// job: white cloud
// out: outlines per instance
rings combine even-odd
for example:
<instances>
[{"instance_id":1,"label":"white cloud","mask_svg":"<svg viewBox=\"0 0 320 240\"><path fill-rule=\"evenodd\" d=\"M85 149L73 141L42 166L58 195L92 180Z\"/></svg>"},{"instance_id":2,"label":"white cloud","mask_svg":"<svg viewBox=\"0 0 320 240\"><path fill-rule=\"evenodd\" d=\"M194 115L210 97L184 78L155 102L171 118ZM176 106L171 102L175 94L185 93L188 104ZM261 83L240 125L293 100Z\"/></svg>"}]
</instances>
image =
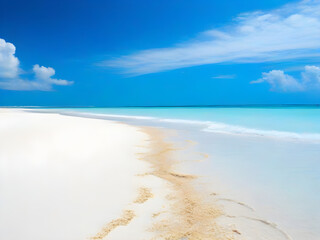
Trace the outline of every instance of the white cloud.
<instances>
[{"instance_id":1,"label":"white cloud","mask_svg":"<svg viewBox=\"0 0 320 240\"><path fill-rule=\"evenodd\" d=\"M293 77L293 76L286 74L281 70L273 70L268 72L262 73L262 78L251 82L253 84L266 82L270 84L272 91L277 91L292 92L312 90L320 89L320 67L314 66L305 66L304 70L301 74L301 78L299 79Z\"/></svg>"},{"instance_id":2,"label":"white cloud","mask_svg":"<svg viewBox=\"0 0 320 240\"><path fill-rule=\"evenodd\" d=\"M66 80L56 79L51 77L55 74L55 70L50 67L39 66L38 64L34 65L33 68L34 78L31 80L22 78L20 72L19 65L19 61L15 54L15 46L11 43L6 42L4 39L0 39L0 88L8 90L37 90L48 91L52 90L52 85L70 85L74 83Z\"/></svg>"},{"instance_id":3,"label":"white cloud","mask_svg":"<svg viewBox=\"0 0 320 240\"><path fill-rule=\"evenodd\" d=\"M16 50L14 45L10 43L8 43L4 40L0 38L0 78L14 78L18 76L18 71L19 61L17 57L15 57L15 50Z\"/></svg>"},{"instance_id":4,"label":"white cloud","mask_svg":"<svg viewBox=\"0 0 320 240\"><path fill-rule=\"evenodd\" d=\"M35 74L35 77L38 82L46 83L49 85L55 84L56 85L68 85L72 84L72 82L65 80L51 78L54 74L55 76L55 71L53 68L49 67L39 66L37 63L35 66L34 64L33 70Z\"/></svg>"},{"instance_id":5,"label":"white cloud","mask_svg":"<svg viewBox=\"0 0 320 240\"><path fill-rule=\"evenodd\" d=\"M125 73L134 74L143 74L199 65L227 62L259 62L281 60L320 56L320 13L320 0L306 0L294 4L290 4L278 9L266 12L260 11L243 14L239 15L233 22L222 29L212 29L202 33L199 38L169 48L151 49L120 57L113 60L103 61L100 65L108 67L114 67L123 69Z\"/></svg>"},{"instance_id":6,"label":"white cloud","mask_svg":"<svg viewBox=\"0 0 320 240\"><path fill-rule=\"evenodd\" d=\"M302 84L298 82L295 78L287 74L280 70L271 70L273 71L262 73L262 78L256 81L252 81L251 83L259 83L266 82L270 84L271 86L271 90L274 91L286 91L284 92L291 91L300 91L304 90Z\"/></svg>"},{"instance_id":7,"label":"white cloud","mask_svg":"<svg viewBox=\"0 0 320 240\"><path fill-rule=\"evenodd\" d=\"M302 72L302 77L304 85L308 85L311 88L316 88L320 89L320 67L314 66L306 66L304 72Z\"/></svg>"}]
</instances>

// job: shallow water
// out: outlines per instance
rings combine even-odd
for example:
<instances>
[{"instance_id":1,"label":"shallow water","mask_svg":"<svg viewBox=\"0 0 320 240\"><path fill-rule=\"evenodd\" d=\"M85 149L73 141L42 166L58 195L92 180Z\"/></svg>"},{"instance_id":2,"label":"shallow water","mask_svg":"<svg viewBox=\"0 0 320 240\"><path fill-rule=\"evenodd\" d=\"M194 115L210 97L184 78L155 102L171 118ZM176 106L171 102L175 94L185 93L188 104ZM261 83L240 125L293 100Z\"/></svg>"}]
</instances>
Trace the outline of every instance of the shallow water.
<instances>
[{"instance_id":1,"label":"shallow water","mask_svg":"<svg viewBox=\"0 0 320 240\"><path fill-rule=\"evenodd\" d=\"M143 126L147 125L175 129L179 134L169 138L179 144L188 140L199 142L189 150L196 153L206 153L210 156L206 161L188 166L195 172L204 176L204 182L208 182L211 189L221 197L245 203L254 209L260 218L274 223L295 240L313 240L320 239L320 212L319 208L320 200L320 143L320 109L315 107L295 108L239 108L197 109L193 108L149 109L142 108L134 109L62 109L65 114L70 113L90 117L117 120ZM209 127L217 123L224 127L209 131Z\"/></svg>"},{"instance_id":2,"label":"shallow water","mask_svg":"<svg viewBox=\"0 0 320 240\"><path fill-rule=\"evenodd\" d=\"M320 212L319 208L320 198L320 169L319 165L320 145L256 137L244 137L220 134L206 134L201 132L181 130L179 135L180 141L186 137L200 143L193 147L193 151L210 154L209 160L197 164L199 167L191 166L194 171L208 179L213 190L223 198L236 200L254 208L260 218L276 224L284 231L294 239L301 240L307 239L315 240L320 238Z\"/></svg>"},{"instance_id":3,"label":"shallow water","mask_svg":"<svg viewBox=\"0 0 320 240\"><path fill-rule=\"evenodd\" d=\"M310 141L316 141L320 142L320 107L314 106L292 107L272 107L267 107L214 107L210 108L206 107L190 108L186 107L166 108L167 107L156 108L85 108L63 109L63 111L87 112L93 114L103 114L111 117L115 115L124 118L133 118L143 120L157 120L172 123L183 123L193 125L198 125L204 131L219 133L227 133L245 135L261 135L271 137L298 139L302 139Z\"/></svg>"}]
</instances>

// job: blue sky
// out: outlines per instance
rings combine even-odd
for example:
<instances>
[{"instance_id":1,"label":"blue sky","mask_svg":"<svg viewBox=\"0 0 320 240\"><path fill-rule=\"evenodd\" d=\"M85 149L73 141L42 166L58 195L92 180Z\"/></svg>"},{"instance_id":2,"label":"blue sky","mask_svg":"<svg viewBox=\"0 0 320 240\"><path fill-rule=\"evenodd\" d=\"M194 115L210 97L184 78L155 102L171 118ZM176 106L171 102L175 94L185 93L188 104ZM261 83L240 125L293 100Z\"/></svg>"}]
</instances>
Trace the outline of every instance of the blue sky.
<instances>
[{"instance_id":1,"label":"blue sky","mask_svg":"<svg viewBox=\"0 0 320 240\"><path fill-rule=\"evenodd\" d=\"M257 104L320 103L320 0L297 1L271 0L252 1L172 0L153 1L147 0L88 1L0 0L0 105L83 106L137 106L170 105Z\"/></svg>"}]
</instances>

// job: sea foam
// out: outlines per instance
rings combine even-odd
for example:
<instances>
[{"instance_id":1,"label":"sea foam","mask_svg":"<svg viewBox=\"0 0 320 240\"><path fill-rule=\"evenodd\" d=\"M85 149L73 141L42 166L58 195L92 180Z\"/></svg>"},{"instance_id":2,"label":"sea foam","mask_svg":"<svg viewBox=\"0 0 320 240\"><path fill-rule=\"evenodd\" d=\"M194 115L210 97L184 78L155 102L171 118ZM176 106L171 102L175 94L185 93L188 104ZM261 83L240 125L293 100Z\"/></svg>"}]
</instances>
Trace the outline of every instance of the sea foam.
<instances>
[{"instance_id":1,"label":"sea foam","mask_svg":"<svg viewBox=\"0 0 320 240\"><path fill-rule=\"evenodd\" d=\"M259 129L246 127L237 125L233 125L219 122L209 121L192 120L184 119L168 118L164 118L145 116L112 114L96 113L87 113L71 112L67 112L72 115L102 118L109 119L107 118L118 119L129 119L147 121L154 122L158 122L177 124L181 124L192 125L201 128L202 131L223 134L243 135L248 136L265 137L282 139L293 140L306 141L316 143L320 143L320 134L314 133L301 133L285 131Z\"/></svg>"}]
</instances>

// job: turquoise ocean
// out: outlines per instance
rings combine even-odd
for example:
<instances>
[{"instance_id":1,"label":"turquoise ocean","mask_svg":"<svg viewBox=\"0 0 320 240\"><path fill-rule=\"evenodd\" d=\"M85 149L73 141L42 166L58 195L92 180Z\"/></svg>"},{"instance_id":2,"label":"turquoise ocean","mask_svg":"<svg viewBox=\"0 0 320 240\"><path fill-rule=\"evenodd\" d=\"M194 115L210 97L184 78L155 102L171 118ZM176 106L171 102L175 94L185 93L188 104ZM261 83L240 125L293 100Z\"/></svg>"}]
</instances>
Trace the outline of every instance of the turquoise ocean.
<instances>
[{"instance_id":1,"label":"turquoise ocean","mask_svg":"<svg viewBox=\"0 0 320 240\"><path fill-rule=\"evenodd\" d=\"M296 138L314 141L320 141L320 106L303 106L285 107L277 106L255 107L246 107L241 107L151 107L127 108L66 108L64 111L84 112L92 114L102 114L106 116L136 119L156 120L164 122L174 122L202 126L203 131L235 134L254 135L261 135L269 137L292 138Z\"/></svg>"}]
</instances>

